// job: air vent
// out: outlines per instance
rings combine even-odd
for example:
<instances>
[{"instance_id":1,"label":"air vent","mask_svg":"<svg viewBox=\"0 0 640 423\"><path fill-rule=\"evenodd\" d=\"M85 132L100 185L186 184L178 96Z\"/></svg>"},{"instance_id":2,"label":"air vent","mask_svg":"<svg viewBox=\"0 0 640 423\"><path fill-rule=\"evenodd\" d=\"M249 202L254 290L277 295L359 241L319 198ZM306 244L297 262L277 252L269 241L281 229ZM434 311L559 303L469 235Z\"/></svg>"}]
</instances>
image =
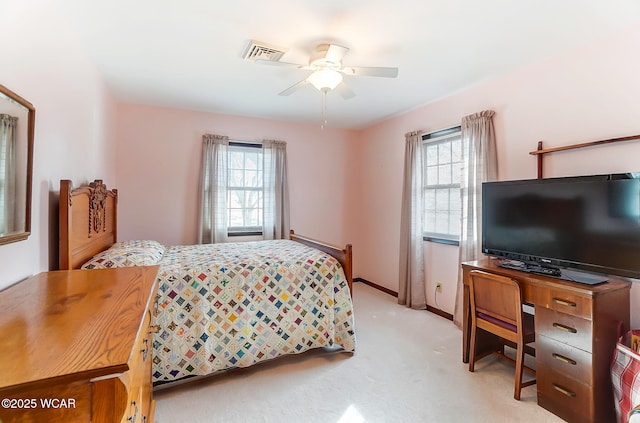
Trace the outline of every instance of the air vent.
<instances>
[{"instance_id":1,"label":"air vent","mask_svg":"<svg viewBox=\"0 0 640 423\"><path fill-rule=\"evenodd\" d=\"M244 54L243 59L251 61L262 60L279 61L284 54L285 50L279 48L268 44L251 40Z\"/></svg>"}]
</instances>

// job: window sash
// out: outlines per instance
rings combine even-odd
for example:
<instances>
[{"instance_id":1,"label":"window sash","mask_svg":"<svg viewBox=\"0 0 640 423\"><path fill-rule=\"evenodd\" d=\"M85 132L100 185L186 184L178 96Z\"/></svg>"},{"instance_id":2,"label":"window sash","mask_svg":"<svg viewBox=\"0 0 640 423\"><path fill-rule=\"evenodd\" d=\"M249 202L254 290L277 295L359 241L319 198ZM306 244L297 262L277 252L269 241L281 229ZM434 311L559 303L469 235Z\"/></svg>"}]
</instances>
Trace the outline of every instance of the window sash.
<instances>
[{"instance_id":1,"label":"window sash","mask_svg":"<svg viewBox=\"0 0 640 423\"><path fill-rule=\"evenodd\" d=\"M428 134L423 137L423 153L425 170L424 175L424 232L423 236L425 240L457 244L460 237L461 204L460 189L460 173L462 162L461 133L460 126Z\"/></svg>"},{"instance_id":2,"label":"window sash","mask_svg":"<svg viewBox=\"0 0 640 423\"><path fill-rule=\"evenodd\" d=\"M264 200L263 193L263 153L261 144L249 144L237 142L230 142L229 146L227 196L228 235L258 235L262 234Z\"/></svg>"}]
</instances>

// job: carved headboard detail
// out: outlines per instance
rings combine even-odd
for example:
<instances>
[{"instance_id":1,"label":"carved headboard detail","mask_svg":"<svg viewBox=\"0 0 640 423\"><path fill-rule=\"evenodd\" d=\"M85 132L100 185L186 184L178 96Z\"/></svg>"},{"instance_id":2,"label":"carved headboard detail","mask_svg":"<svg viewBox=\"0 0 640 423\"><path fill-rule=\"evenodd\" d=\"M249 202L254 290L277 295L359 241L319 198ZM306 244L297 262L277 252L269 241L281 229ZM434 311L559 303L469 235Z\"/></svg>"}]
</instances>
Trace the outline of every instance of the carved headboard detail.
<instances>
[{"instance_id":1,"label":"carved headboard detail","mask_svg":"<svg viewBox=\"0 0 640 423\"><path fill-rule=\"evenodd\" d=\"M60 209L59 213L60 237L60 252L59 261L60 269L74 269L78 268L96 254L110 247L117 239L117 201L118 195L116 189L108 190L102 180L96 180L87 186L74 189L70 180L60 180Z\"/></svg>"},{"instance_id":2,"label":"carved headboard detail","mask_svg":"<svg viewBox=\"0 0 640 423\"><path fill-rule=\"evenodd\" d=\"M106 219L106 201L108 194L106 186L102 180L96 180L88 185L93 189L90 195L89 220L89 237L91 237L92 230L97 233L106 231L106 227L105 223ZM114 189L115 195L117 195L117 193Z\"/></svg>"}]
</instances>

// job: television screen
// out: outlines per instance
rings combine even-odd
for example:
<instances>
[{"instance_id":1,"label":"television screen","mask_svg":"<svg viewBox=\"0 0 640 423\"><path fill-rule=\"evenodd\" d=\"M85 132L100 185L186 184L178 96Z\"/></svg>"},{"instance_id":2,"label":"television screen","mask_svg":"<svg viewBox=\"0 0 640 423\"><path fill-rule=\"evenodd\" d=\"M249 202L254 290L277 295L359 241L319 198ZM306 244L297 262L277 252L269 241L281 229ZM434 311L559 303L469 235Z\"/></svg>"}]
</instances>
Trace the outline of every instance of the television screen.
<instances>
[{"instance_id":1,"label":"television screen","mask_svg":"<svg viewBox=\"0 0 640 423\"><path fill-rule=\"evenodd\" d=\"M640 173L621 174L511 181L489 182L483 184L483 218L482 247L485 254L538 265L580 269L593 272L640 278L640 178Z\"/></svg>"}]
</instances>

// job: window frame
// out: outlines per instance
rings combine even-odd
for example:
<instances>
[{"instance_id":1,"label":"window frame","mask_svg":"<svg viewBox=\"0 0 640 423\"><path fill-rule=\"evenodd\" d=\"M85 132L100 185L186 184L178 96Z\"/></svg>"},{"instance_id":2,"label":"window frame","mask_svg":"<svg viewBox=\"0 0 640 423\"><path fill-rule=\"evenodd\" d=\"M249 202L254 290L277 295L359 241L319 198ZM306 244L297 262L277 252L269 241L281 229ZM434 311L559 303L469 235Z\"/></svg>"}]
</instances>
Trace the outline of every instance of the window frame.
<instances>
[{"instance_id":1,"label":"window frame","mask_svg":"<svg viewBox=\"0 0 640 423\"><path fill-rule=\"evenodd\" d=\"M252 236L262 236L263 232L261 226L230 226L230 219L228 219L227 230L227 234L229 237ZM264 146L260 143L239 141L229 141L229 150L227 154L230 155L231 151L231 148L235 147L257 149L261 150L261 155L263 154L262 150ZM230 178L228 178L226 190L228 197L232 191L238 188L231 188L230 183ZM265 187L257 187L251 190L259 191L263 191ZM230 205L228 200L227 205L227 212L229 212ZM230 172L230 167L228 166L227 172ZM261 171L264 173L264 167ZM263 202L262 207L264 204L264 197Z\"/></svg>"},{"instance_id":2,"label":"window frame","mask_svg":"<svg viewBox=\"0 0 640 423\"><path fill-rule=\"evenodd\" d=\"M461 139L461 126L457 125L452 127L432 132L422 135L422 145L425 150L428 143L444 143L448 141L448 136L455 134L459 134ZM423 234L423 240L430 242L442 244L460 246L460 233L456 236L435 232L428 232L424 229ZM428 189L447 188L447 189L456 188L460 189L460 183L458 183L427 185L426 181L427 177L427 170L426 153L423 149L423 153L425 155L424 168L424 182L423 191L426 198L426 193ZM425 226L426 228L426 209L423 216ZM463 159L461 153L460 162L461 164ZM460 214L459 219L463 218ZM451 212L449 208L449 216Z\"/></svg>"}]
</instances>

